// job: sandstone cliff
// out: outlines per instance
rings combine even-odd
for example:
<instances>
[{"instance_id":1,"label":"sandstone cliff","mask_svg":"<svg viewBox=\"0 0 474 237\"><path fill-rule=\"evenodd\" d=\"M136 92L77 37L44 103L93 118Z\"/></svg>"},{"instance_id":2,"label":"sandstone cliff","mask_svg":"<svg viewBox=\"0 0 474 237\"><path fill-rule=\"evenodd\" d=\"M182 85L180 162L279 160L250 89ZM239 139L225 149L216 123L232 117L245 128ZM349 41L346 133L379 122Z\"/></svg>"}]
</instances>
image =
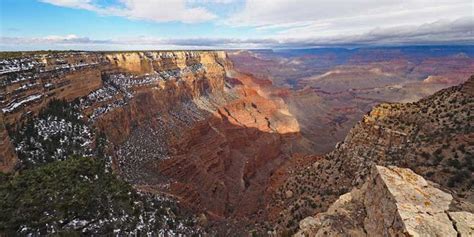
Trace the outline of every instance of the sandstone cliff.
<instances>
[{"instance_id":1,"label":"sandstone cliff","mask_svg":"<svg viewBox=\"0 0 474 237\"><path fill-rule=\"evenodd\" d=\"M283 112L284 108L259 94L253 89L243 86L237 86L240 88L234 93L239 97L220 107L206 119L182 134L179 140L172 138L171 147L176 151L171 153L171 158L160 163L160 172L179 182L170 185L173 192L185 194L184 201L193 202L213 215L222 217L232 215L245 216L256 213L266 203L262 196L271 173L290 155L284 146L288 146L287 140L297 139L298 125L294 118Z\"/></svg>"},{"instance_id":2,"label":"sandstone cliff","mask_svg":"<svg viewBox=\"0 0 474 237\"><path fill-rule=\"evenodd\" d=\"M392 166L387 167L379 166L373 166L367 180L360 189L356 188L350 192L343 195L332 204L327 211L304 219L300 223L300 230L294 236L470 236L474 235L474 214L470 212L451 210L450 205L454 199L450 194L442 191L433 184L429 182L409 169L405 169Z\"/></svg>"},{"instance_id":3,"label":"sandstone cliff","mask_svg":"<svg viewBox=\"0 0 474 237\"><path fill-rule=\"evenodd\" d=\"M73 105L80 115L81 130L87 137L81 145L93 147L99 140L93 131L99 131L105 135L102 141L107 143L104 153L110 159L115 171L139 190L174 197L201 214L203 220L220 221L231 217L239 220L240 227L258 221L267 221L278 223L277 231L296 230L299 219L326 211L333 202L353 188L359 188L353 194L361 193L365 179L371 175L370 167L374 164L408 167L452 193L452 205L461 210L472 210L472 162L472 141L473 78L463 85L444 90L419 102L407 104L383 104L377 107L353 128L343 143L337 145L334 151L323 157L305 157L297 153L305 150L307 146L300 133L300 126L282 99L272 95L280 93L266 80L235 72L225 53L212 51L164 52L76 53L50 57L37 57L12 61L8 72L1 71L2 122L0 128L1 171L13 171L17 160L2 121L12 126L38 113L52 99L76 100ZM384 226L372 225L369 213L357 212L369 222L347 222L346 229L355 234L364 234L365 227L375 232ZM378 202L393 202L393 193L388 200L377 200L349 203L351 210L368 210ZM450 213L450 218L467 217L463 214ZM410 231L409 227L401 227L395 231ZM346 203L346 195L338 203ZM57 121L60 126L68 124ZM458 229L469 228L461 225Z\"/></svg>"},{"instance_id":4,"label":"sandstone cliff","mask_svg":"<svg viewBox=\"0 0 474 237\"><path fill-rule=\"evenodd\" d=\"M43 108L53 99L64 99L70 101L85 96L94 91L102 87L101 72L102 62L98 58L88 54L82 55L67 56L55 58L43 57L20 59L22 71L8 71L0 74L1 89L0 94L2 111L5 117L5 122L9 124L14 124L22 121L32 114L36 114ZM30 68L24 65L27 63L32 66Z\"/></svg>"},{"instance_id":5,"label":"sandstone cliff","mask_svg":"<svg viewBox=\"0 0 474 237\"><path fill-rule=\"evenodd\" d=\"M81 108L90 121L106 132L110 140L118 144L126 139L132 127L144 122L158 114L167 114L167 111L185 101L191 101L194 97L205 96L215 92L222 93L226 74L226 68L231 66L223 52L176 52L110 53L84 53L80 52L33 55L1 61L2 70L0 74L0 106L2 110L2 121L14 129L16 125L37 114L53 99L63 99L68 101L79 100ZM2 131L2 152L10 154L9 141L6 131ZM12 162L5 161L11 159L11 155L6 155L0 159L5 162L6 170L10 170L14 167Z\"/></svg>"}]
</instances>

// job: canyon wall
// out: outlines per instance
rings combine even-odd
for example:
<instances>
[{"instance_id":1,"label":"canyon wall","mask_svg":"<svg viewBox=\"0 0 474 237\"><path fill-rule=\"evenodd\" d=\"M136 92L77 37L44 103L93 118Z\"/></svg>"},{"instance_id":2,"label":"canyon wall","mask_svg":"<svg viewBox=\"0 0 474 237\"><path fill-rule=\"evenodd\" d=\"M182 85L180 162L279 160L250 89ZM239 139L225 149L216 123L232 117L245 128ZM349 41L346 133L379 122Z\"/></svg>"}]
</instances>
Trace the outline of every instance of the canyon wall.
<instances>
[{"instance_id":1,"label":"canyon wall","mask_svg":"<svg viewBox=\"0 0 474 237\"><path fill-rule=\"evenodd\" d=\"M158 73L166 78L155 82L147 83L137 86L132 86L131 91L134 95L131 99L127 101L127 105L116 110L106 114L96 122L98 127L105 131L113 143L118 144L124 141L130 132L130 128L146 122L160 114L167 114L167 111L175 107L179 107L181 103L192 100L201 96L207 96L213 93L223 93L224 81L226 74L226 65L219 63L226 61L225 54L220 54L216 52L150 52L145 55L140 53L109 54L105 56L117 66L119 71L132 73L139 75L146 76L153 73Z\"/></svg>"},{"instance_id":2,"label":"canyon wall","mask_svg":"<svg viewBox=\"0 0 474 237\"><path fill-rule=\"evenodd\" d=\"M8 147L8 138L7 131L3 129L6 124L13 128L17 124L38 113L53 99L72 101L81 98L80 106L86 116L94 116L94 120L90 120L105 131L112 141L116 144L124 140L132 122L128 121L133 117L134 126L158 113L166 113L167 109L181 102L202 95L218 91L222 92L226 73L225 68L231 66L226 60L226 54L222 52L175 52L149 52L133 53L129 52L115 53L87 53L79 52L29 55L21 58L5 59L0 62L1 71L0 76L0 106L2 110L2 146ZM101 97L111 90L115 92L110 101ZM114 77L112 82L104 86L103 82L110 78ZM113 114L108 114L112 108L117 109ZM0 157L3 162L11 158ZM10 149L1 149L6 151L11 154ZM96 120L101 114L105 117ZM8 165L8 170L12 169L12 165Z\"/></svg>"},{"instance_id":3,"label":"canyon wall","mask_svg":"<svg viewBox=\"0 0 474 237\"><path fill-rule=\"evenodd\" d=\"M158 83L160 87L170 88L184 82L186 88L183 94L196 96L203 94L208 90L213 91L222 91L224 83L225 72L224 67L230 66L224 52L181 52L177 52L91 53L68 53L56 55L35 55L28 58L5 60L5 66L0 75L1 87L0 95L2 111L5 115L5 121L12 124L18 122L31 113L36 113L52 99L65 99L69 101L86 96L92 92L103 87L101 78L104 74L117 73L129 73L141 76L146 75L160 73L166 78L178 76L183 80L167 83L166 79ZM156 86L149 83L148 88ZM200 69L206 67L205 71Z\"/></svg>"},{"instance_id":4,"label":"canyon wall","mask_svg":"<svg viewBox=\"0 0 474 237\"><path fill-rule=\"evenodd\" d=\"M291 152L289 141L298 139L299 128L295 119L281 111L286 111L276 103L261 96L254 90L245 86L241 86L237 93L241 93L239 98L219 107L215 113L186 132L177 140L172 140L172 146L175 151L170 159L164 160L158 167L159 172L178 181L170 185L172 192L184 195L183 201L197 204L202 210L206 210L212 216L243 216L256 215L260 208L266 204L263 195L272 172L290 157Z\"/></svg>"},{"instance_id":5,"label":"canyon wall","mask_svg":"<svg viewBox=\"0 0 474 237\"><path fill-rule=\"evenodd\" d=\"M115 146L115 163L119 172L131 182L155 191L169 193L177 197L183 202L216 218L220 218L231 215L247 215L255 213L264 203L263 198L258 202L250 201L257 199L262 195L271 172L289 157L292 148L289 141L298 139L299 126L283 103L268 98L253 78L233 71L232 66L223 52L214 52L188 53L177 52L172 53L148 55L154 60L145 59L137 53L130 58L113 56L120 70L126 70L145 75L154 72L180 72L179 79L171 78L164 81L133 88L134 97L128 100L126 105L108 112L96 120L97 127L104 131ZM162 183L168 184L164 189Z\"/></svg>"},{"instance_id":6,"label":"canyon wall","mask_svg":"<svg viewBox=\"0 0 474 237\"><path fill-rule=\"evenodd\" d=\"M140 191L172 197L201 214L202 220L222 221L226 229L233 220L238 220L238 228L244 229L258 222L278 223L275 235L297 230L299 220L330 209L323 220L334 220L332 210L340 210L336 200L346 203L343 195L356 186L355 197L368 178L380 185L370 186L379 193L393 192L381 184L390 182L383 168L371 169L374 164L386 166L394 170L391 166L407 167L451 191L456 208L474 210L465 200L472 202L472 155L474 151L470 141L473 136L471 117L474 76L462 85L441 91L421 101L407 104L380 104L349 132L345 140L326 156L306 156L309 144L300 133L300 125L281 97L286 91L273 88L271 82L234 71L224 51L175 51L170 52L65 53L54 55L35 55L31 57L0 61L1 69L0 172L13 172L20 165L6 127L15 132L15 126L36 114L53 99L64 99L80 112L78 117L84 124L79 127L89 138L79 145L94 146L99 139L95 134L105 134L105 157L110 158L114 171ZM382 202L393 207L394 198L365 200L366 194L363 199L370 204L363 207L360 201L349 204L354 216L368 218L367 229L380 231L370 223L381 218L376 207ZM358 222L335 222L336 226L323 226L330 228L345 227L363 235L366 223ZM360 215L366 209L380 216ZM314 224L302 222L301 229ZM411 232L400 227L397 232ZM57 121L58 127L68 125ZM273 229L267 225L265 231Z\"/></svg>"},{"instance_id":7,"label":"canyon wall","mask_svg":"<svg viewBox=\"0 0 474 237\"><path fill-rule=\"evenodd\" d=\"M19 122L31 114L37 114L40 110L46 106L51 99L64 99L70 101L87 95L93 91L101 88L102 84L100 66L96 63L86 64L83 63L74 65L68 64L56 65L56 69L52 66L47 64L37 72L32 70L26 70L22 73L6 73L0 76L0 80L2 84L0 95L2 99L1 103L2 111L5 117L5 122L9 124L14 124Z\"/></svg>"}]
</instances>

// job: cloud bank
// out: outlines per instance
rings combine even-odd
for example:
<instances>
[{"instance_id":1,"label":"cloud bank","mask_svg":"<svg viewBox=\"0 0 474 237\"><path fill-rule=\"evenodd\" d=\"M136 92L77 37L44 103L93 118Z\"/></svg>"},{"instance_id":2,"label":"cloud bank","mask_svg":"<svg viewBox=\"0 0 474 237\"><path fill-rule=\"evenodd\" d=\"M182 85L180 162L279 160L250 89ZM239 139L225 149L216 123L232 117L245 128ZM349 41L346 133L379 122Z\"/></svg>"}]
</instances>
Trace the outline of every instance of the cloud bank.
<instances>
[{"instance_id":1,"label":"cloud bank","mask_svg":"<svg viewBox=\"0 0 474 237\"><path fill-rule=\"evenodd\" d=\"M103 40L73 35L59 36L49 36L36 38L14 37L0 37L0 46L4 48L10 45L42 45L46 46L58 45L78 49L96 49L105 46L110 48L125 49L210 49L214 48L227 49L256 48L298 48L328 46L361 46L384 45L417 45L440 44L461 44L474 45L473 31L474 27L474 19L470 18L461 18L453 21L438 21L418 26L414 25L399 26L386 28L378 28L359 34L352 34L333 36L311 37L302 38L286 37L252 38L243 39L239 38L176 38L134 37L115 39L109 39Z\"/></svg>"},{"instance_id":2,"label":"cloud bank","mask_svg":"<svg viewBox=\"0 0 474 237\"><path fill-rule=\"evenodd\" d=\"M215 6L225 7L237 0L115 0L114 4L100 5L101 0L39 0L39 1L57 6L91 11L104 16L117 16L130 19L157 22L181 22L189 24L197 24L205 22L237 31L243 28L249 28L260 33L258 37L221 37L203 36L194 31L190 37L174 38L163 38L151 36L129 36L107 39L97 39L93 35L85 36L69 35L57 36L24 37L4 36L0 37L0 49L7 50L19 44L32 48L111 49L212 49L216 48L227 49L252 48L295 48L329 46L411 45L436 44L457 44L474 45L474 16L472 11L474 4L471 0L412 0L408 1L392 0L316 0L247 0L241 4L241 8L225 16L217 14ZM210 3L213 11L208 9Z\"/></svg>"}]
</instances>

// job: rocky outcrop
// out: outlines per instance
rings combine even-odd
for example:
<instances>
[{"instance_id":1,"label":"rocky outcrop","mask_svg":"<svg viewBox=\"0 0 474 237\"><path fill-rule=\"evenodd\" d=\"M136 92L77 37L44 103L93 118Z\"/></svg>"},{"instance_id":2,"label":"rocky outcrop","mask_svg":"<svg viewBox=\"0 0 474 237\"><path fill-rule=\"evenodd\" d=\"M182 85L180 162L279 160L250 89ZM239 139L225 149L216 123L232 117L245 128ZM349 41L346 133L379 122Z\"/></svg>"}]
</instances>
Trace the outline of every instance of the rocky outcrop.
<instances>
[{"instance_id":1,"label":"rocky outcrop","mask_svg":"<svg viewBox=\"0 0 474 237\"><path fill-rule=\"evenodd\" d=\"M373 166L366 182L360 189L355 189L349 193L343 195L333 204L329 208L327 212L320 213L314 217L308 217L300 222L300 231L294 236L472 236L474 232L473 222L474 214L469 212L450 210L450 205L454 198L448 193L442 191L426 180L409 169L400 168L393 166L386 167L380 166Z\"/></svg>"},{"instance_id":2,"label":"rocky outcrop","mask_svg":"<svg viewBox=\"0 0 474 237\"><path fill-rule=\"evenodd\" d=\"M104 55L110 63L118 69L137 74L142 74L176 70L181 70L187 67L199 65L204 65L211 74L221 70L222 67L230 65L226 58L225 52L221 51L168 51L158 52L150 51L148 52L126 52L108 53Z\"/></svg>"},{"instance_id":3,"label":"rocky outcrop","mask_svg":"<svg viewBox=\"0 0 474 237\"><path fill-rule=\"evenodd\" d=\"M451 190L454 198L465 201L467 210L473 211L474 195L472 187L474 169L472 155L474 151L471 140L474 135L472 113L474 106L472 87L474 83L474 76L463 84L442 90L417 102L404 104L400 103L389 104L385 103L376 107L369 113L351 130L343 142L337 144L334 150L319 161L317 165L303 167L291 175L275 194L273 204L269 206L272 212L279 212L280 228L284 230L292 230L303 217L326 211L333 202L341 195L356 187L362 186L373 164L387 166L392 165L410 169L431 181L440 184L443 188ZM289 190L295 194L290 198L286 198L285 193Z\"/></svg>"},{"instance_id":4,"label":"rocky outcrop","mask_svg":"<svg viewBox=\"0 0 474 237\"><path fill-rule=\"evenodd\" d=\"M5 60L1 62L2 70L0 74L1 87L0 94L0 106L5 116L5 121L11 124L19 122L30 115L35 114L45 107L51 99L65 99L69 101L86 96L93 92L103 88L103 81L111 75L123 74L134 75L135 81L124 78L134 85L141 85L149 88L172 87L183 82L185 88L189 88L188 94L194 96L204 95L208 92L222 91L226 74L225 68L231 68L231 63L227 61L225 52L205 51L171 51L169 52L129 52L107 53L72 53L37 55L22 58ZM175 78L175 81L168 82L168 78Z\"/></svg>"}]
</instances>

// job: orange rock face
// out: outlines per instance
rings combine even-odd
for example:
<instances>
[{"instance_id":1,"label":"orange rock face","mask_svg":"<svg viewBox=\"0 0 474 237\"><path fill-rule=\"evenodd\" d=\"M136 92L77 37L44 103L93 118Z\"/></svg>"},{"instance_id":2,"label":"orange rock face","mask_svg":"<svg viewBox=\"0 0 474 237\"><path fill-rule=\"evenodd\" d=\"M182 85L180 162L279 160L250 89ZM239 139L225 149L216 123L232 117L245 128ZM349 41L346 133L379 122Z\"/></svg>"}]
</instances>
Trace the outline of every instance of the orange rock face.
<instances>
[{"instance_id":1,"label":"orange rock face","mask_svg":"<svg viewBox=\"0 0 474 237\"><path fill-rule=\"evenodd\" d=\"M112 59L116 57L127 63L118 62L119 67L123 70L129 72L143 74L151 71L143 68L138 70L143 64L155 71L178 70L189 66L198 65L202 65L207 69L203 72L189 73L184 74L178 79L171 79L135 88L134 91L135 95L126 106L112 111L102 116L97 122L98 127L105 131L109 139L115 144L119 144L125 140L129 134L133 126L139 126L151 120L158 115L167 115L169 110L180 106L182 102L190 101L203 95L207 96L213 93L223 93L224 83L224 79L226 74L225 65L220 65L218 62L226 60L219 57L223 56L213 52L196 54L192 57L182 52L167 53L153 54L157 61L149 61L150 59L137 60L141 57L139 53L128 54L124 54L120 56L113 56ZM191 60L184 60L180 57L189 57Z\"/></svg>"}]
</instances>

